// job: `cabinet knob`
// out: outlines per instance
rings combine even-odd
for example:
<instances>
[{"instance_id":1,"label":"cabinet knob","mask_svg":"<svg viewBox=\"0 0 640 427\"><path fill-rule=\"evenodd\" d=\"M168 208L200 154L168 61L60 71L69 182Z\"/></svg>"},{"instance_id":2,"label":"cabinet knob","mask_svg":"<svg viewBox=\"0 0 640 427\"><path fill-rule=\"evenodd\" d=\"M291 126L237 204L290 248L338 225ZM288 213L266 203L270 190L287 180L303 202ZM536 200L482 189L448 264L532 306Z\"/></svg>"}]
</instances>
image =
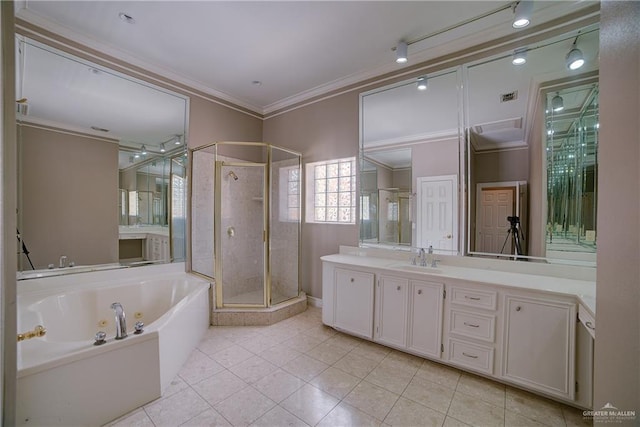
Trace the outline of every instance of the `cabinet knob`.
<instances>
[{"instance_id":1,"label":"cabinet knob","mask_svg":"<svg viewBox=\"0 0 640 427\"><path fill-rule=\"evenodd\" d=\"M517 312L521 311L522 307L521 306L517 306L516 309L516 311L519 311Z\"/></svg>"},{"instance_id":2,"label":"cabinet knob","mask_svg":"<svg viewBox=\"0 0 640 427\"><path fill-rule=\"evenodd\" d=\"M398 291L401 290L401 286L398 285L397 288Z\"/></svg>"},{"instance_id":3,"label":"cabinet knob","mask_svg":"<svg viewBox=\"0 0 640 427\"><path fill-rule=\"evenodd\" d=\"M350 278L350 282L353 283L355 279L354 278Z\"/></svg>"},{"instance_id":4,"label":"cabinet knob","mask_svg":"<svg viewBox=\"0 0 640 427\"><path fill-rule=\"evenodd\" d=\"M420 295L422 294L422 290L420 288L420 291L419 289L417 293Z\"/></svg>"}]
</instances>

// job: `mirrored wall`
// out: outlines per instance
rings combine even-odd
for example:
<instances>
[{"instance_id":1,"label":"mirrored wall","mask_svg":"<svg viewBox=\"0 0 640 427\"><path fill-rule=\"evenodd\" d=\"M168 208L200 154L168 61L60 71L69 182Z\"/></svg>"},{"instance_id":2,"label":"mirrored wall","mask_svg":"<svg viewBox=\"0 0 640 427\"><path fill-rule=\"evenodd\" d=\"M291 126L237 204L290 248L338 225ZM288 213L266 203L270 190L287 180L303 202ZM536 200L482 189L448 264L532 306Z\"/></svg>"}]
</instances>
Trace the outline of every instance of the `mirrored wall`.
<instances>
[{"instance_id":1,"label":"mirrored wall","mask_svg":"<svg viewBox=\"0 0 640 427\"><path fill-rule=\"evenodd\" d=\"M57 274L185 259L186 181L185 141L187 98L36 41L17 35L16 40L16 80L19 165L18 170L18 242L20 278Z\"/></svg>"},{"instance_id":2,"label":"mirrored wall","mask_svg":"<svg viewBox=\"0 0 640 427\"><path fill-rule=\"evenodd\" d=\"M560 262L584 261L595 266L597 187L597 98L599 32L596 24L564 31L553 30L547 38L539 36L513 50L495 53L433 76L427 73L361 95L361 245L405 249L431 246L447 251L447 234L459 240L460 253L473 256ZM424 234L434 223L441 227L440 211L448 202L420 198L428 193L429 180L444 180L446 176L454 176L453 198L459 206L452 233ZM585 59L583 66L572 71L567 65L568 52L577 46ZM408 218L401 218L399 201L389 191L408 195ZM567 108L561 113L550 108L553 98L560 95ZM411 240L402 241L402 221L411 229ZM447 186L439 184L430 190L447 195ZM411 181L400 181L401 170L407 170ZM390 209L387 199L395 203ZM516 56L526 58L518 62Z\"/></svg>"}]
</instances>

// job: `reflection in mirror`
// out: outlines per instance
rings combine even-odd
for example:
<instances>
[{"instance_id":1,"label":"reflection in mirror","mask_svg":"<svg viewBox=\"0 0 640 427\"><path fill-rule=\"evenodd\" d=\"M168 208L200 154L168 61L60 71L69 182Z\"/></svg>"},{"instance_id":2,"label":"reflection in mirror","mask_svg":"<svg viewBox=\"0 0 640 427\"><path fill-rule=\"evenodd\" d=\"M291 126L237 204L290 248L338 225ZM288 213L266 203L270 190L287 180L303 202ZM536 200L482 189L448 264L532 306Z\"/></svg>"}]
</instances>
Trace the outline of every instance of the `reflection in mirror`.
<instances>
[{"instance_id":1,"label":"reflection in mirror","mask_svg":"<svg viewBox=\"0 0 640 427\"><path fill-rule=\"evenodd\" d=\"M187 98L79 58L33 40L16 36L16 78L19 163L18 201L19 259L18 269L22 278L117 267L133 263L162 262L184 259L184 228L185 130Z\"/></svg>"},{"instance_id":2,"label":"reflection in mirror","mask_svg":"<svg viewBox=\"0 0 640 427\"><path fill-rule=\"evenodd\" d=\"M361 94L361 203L360 242L362 246L376 246L408 250L412 248L432 246L438 252L457 253L458 230L457 211L457 180L459 165L459 69L434 73ZM430 198L437 187L440 194L443 184L449 186L447 200L435 200ZM443 209L431 209L436 203Z\"/></svg>"},{"instance_id":3,"label":"reflection in mirror","mask_svg":"<svg viewBox=\"0 0 640 427\"><path fill-rule=\"evenodd\" d=\"M566 218L551 217L547 226L546 204L553 203L555 212L561 207L571 206L575 215L578 204L590 203L589 212L595 212L595 199L575 203L566 197L571 194L566 188L552 187L553 202L546 197L547 185L545 162L548 158L546 129L552 129L551 118L545 114L545 105L549 105L556 92L582 85L587 81L597 81L598 59L598 28L597 24L517 49L526 51L526 63L518 65L513 64L514 52L508 52L466 66L466 90L467 110L465 117L467 136L467 183L468 187L467 212L467 248L471 255L542 258L549 256L544 244L550 239L548 229L557 234L560 229L568 236L572 233L586 239L587 226L582 221L584 232L576 222L569 224ZM584 66L576 70L570 70L566 63L567 54L576 40L585 58ZM575 106L570 115L573 122L584 108ZM579 179L584 180L584 189L594 180L582 174ZM570 129L569 123L557 123L565 133ZM569 259L573 257L569 252L562 252L561 258Z\"/></svg>"},{"instance_id":4,"label":"reflection in mirror","mask_svg":"<svg viewBox=\"0 0 640 427\"><path fill-rule=\"evenodd\" d=\"M546 142L547 196L546 256L550 258L568 258L595 262L596 242L597 168L598 140L599 121L598 116L598 85L595 83L571 87L546 94L546 121L547 125Z\"/></svg>"}]
</instances>

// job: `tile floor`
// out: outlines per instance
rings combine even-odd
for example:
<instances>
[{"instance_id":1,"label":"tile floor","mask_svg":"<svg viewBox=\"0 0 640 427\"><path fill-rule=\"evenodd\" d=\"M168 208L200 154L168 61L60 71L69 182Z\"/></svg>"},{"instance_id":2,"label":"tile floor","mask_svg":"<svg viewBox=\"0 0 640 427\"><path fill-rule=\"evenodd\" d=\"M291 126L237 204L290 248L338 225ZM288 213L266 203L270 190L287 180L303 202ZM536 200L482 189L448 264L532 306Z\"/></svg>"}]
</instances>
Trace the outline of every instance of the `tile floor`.
<instances>
[{"instance_id":1,"label":"tile floor","mask_svg":"<svg viewBox=\"0 0 640 427\"><path fill-rule=\"evenodd\" d=\"M311 307L305 312L272 326L250 327L211 327L200 344L162 397L112 422L108 426L331 426L574 426L591 425L582 418L582 411L470 374L340 333L321 325L321 309Z\"/></svg>"}]
</instances>

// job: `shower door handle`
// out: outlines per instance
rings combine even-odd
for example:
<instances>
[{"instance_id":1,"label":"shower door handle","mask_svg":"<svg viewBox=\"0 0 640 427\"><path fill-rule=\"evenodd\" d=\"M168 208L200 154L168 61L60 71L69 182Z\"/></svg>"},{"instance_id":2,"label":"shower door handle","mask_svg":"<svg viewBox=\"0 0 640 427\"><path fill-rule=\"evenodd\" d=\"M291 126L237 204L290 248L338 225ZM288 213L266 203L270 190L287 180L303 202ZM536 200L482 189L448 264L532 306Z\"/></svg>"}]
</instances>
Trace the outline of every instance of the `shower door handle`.
<instances>
[{"instance_id":1,"label":"shower door handle","mask_svg":"<svg viewBox=\"0 0 640 427\"><path fill-rule=\"evenodd\" d=\"M263 230L263 242L266 242L267 238L266 240L266 234L267 236L266 230Z\"/></svg>"}]
</instances>

